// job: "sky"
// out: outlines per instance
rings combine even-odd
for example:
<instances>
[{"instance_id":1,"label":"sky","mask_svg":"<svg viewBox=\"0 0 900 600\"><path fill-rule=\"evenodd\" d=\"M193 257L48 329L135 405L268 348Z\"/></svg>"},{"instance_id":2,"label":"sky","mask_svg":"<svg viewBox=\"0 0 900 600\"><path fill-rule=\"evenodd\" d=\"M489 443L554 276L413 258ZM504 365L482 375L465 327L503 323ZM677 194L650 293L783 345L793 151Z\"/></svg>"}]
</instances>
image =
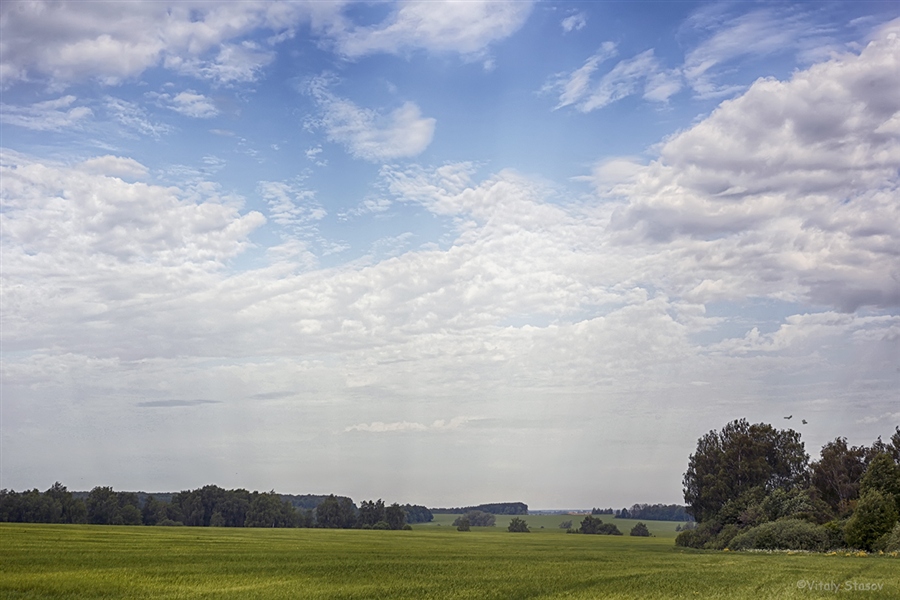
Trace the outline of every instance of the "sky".
<instances>
[{"instance_id":1,"label":"sky","mask_svg":"<svg viewBox=\"0 0 900 600\"><path fill-rule=\"evenodd\" d=\"M441 506L522 500L535 510L683 502L681 479L699 437L738 418L797 429L812 459L835 436L860 445L891 436L900 419L900 5L893 2L396 2L56 2L11 0L0 5L0 352L0 489L47 489L57 480L76 491L106 484L118 490L175 491L207 485Z\"/></svg>"}]
</instances>

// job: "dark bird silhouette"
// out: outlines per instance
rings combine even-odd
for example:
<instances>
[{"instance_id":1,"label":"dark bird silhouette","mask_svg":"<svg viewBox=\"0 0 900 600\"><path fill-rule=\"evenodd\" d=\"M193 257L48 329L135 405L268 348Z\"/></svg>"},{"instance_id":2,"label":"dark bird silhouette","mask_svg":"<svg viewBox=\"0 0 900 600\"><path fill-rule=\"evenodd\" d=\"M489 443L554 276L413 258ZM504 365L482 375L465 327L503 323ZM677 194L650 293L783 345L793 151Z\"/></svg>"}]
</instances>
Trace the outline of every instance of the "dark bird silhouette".
<instances>
[{"instance_id":1,"label":"dark bird silhouette","mask_svg":"<svg viewBox=\"0 0 900 600\"><path fill-rule=\"evenodd\" d=\"M784 417L784 419L788 420L792 418L793 415L788 416Z\"/></svg>"},{"instance_id":2,"label":"dark bird silhouette","mask_svg":"<svg viewBox=\"0 0 900 600\"><path fill-rule=\"evenodd\" d=\"M801 419L803 420L801 421L803 425L807 424L807 421L805 419Z\"/></svg>"}]
</instances>

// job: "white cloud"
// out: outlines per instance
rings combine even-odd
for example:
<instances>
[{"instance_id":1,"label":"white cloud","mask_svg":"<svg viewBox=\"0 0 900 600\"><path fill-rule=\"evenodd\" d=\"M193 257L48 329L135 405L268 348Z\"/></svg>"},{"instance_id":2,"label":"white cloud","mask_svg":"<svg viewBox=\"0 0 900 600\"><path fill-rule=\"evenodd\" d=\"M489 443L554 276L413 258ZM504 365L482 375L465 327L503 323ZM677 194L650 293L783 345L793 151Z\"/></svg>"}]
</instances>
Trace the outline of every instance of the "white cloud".
<instances>
[{"instance_id":1,"label":"white cloud","mask_svg":"<svg viewBox=\"0 0 900 600\"><path fill-rule=\"evenodd\" d=\"M793 52L803 54L814 50L819 53L830 45L831 40L826 37L829 28L812 26L817 20L817 15L791 7L766 8L739 15L731 14L730 7L707 5L696 12L686 23L685 30L713 32L687 53L682 70L687 82L699 97L717 97L730 95L742 89L743 85L725 85L715 82L723 69L734 64L736 60Z\"/></svg>"},{"instance_id":2,"label":"white cloud","mask_svg":"<svg viewBox=\"0 0 900 600\"><path fill-rule=\"evenodd\" d=\"M216 116L219 112L212 100L207 97L192 90L188 90L180 93L171 98L170 108L181 114L192 117L199 118L210 118Z\"/></svg>"},{"instance_id":3,"label":"white cloud","mask_svg":"<svg viewBox=\"0 0 900 600\"><path fill-rule=\"evenodd\" d=\"M306 228L325 217L328 213L315 199L315 192L303 189L296 185L283 182L261 181L258 186L259 193L267 202L269 209L269 214L272 221L282 226L291 228L296 230Z\"/></svg>"},{"instance_id":4,"label":"white cloud","mask_svg":"<svg viewBox=\"0 0 900 600\"><path fill-rule=\"evenodd\" d=\"M81 170L92 174L113 176L122 178L141 179L147 176L149 169L134 159L109 155L106 156L96 157L82 162L79 166Z\"/></svg>"},{"instance_id":5,"label":"white cloud","mask_svg":"<svg viewBox=\"0 0 900 600\"><path fill-rule=\"evenodd\" d=\"M466 2L457 2L449 0L412 0L398 3L398 8L383 22L374 26L354 26L345 22L331 23L327 35L333 38L339 52L350 57L357 57L378 52L397 53L411 49L424 49L431 52L453 52L475 59L483 57L490 45L511 35L523 25L532 8L532 2L517 0L477 0Z\"/></svg>"},{"instance_id":6,"label":"white cloud","mask_svg":"<svg viewBox=\"0 0 900 600\"><path fill-rule=\"evenodd\" d=\"M361 108L349 100L338 97L330 91L328 78L323 76L314 79L308 87L308 91L320 108L320 117L311 126L324 128L329 140L344 145L353 156L373 162L416 156L424 151L432 141L437 119L422 116L421 111L415 103L406 102L388 114L382 114L370 109Z\"/></svg>"},{"instance_id":7,"label":"white cloud","mask_svg":"<svg viewBox=\"0 0 900 600\"><path fill-rule=\"evenodd\" d=\"M797 73L788 81L758 80L740 97L723 103L708 118L664 143L659 158L607 193L629 201L612 221L619 233L668 244L696 264L698 274L705 272L704 281L691 292L696 298L776 293L850 310L862 305L895 307L900 300L900 276L893 249L900 236L900 209L895 202L900 164L900 139L882 133L900 109L900 37L892 23L858 55L847 54Z\"/></svg>"},{"instance_id":8,"label":"white cloud","mask_svg":"<svg viewBox=\"0 0 900 600\"><path fill-rule=\"evenodd\" d=\"M655 102L664 102L681 89L681 77L677 72L664 70L660 65L652 49L641 53L631 58L622 60L595 82L594 75L601 64L617 54L616 44L606 41L599 51L586 60L583 66L570 73L558 74L541 89L545 93L559 93L559 102L555 109L573 105L581 112L591 112L643 90L643 98Z\"/></svg>"},{"instance_id":9,"label":"white cloud","mask_svg":"<svg viewBox=\"0 0 900 600\"><path fill-rule=\"evenodd\" d=\"M87 119L93 116L93 111L85 106L72 106L77 100L76 96L68 95L56 99L23 106L0 104L0 122L39 131L55 131L79 126Z\"/></svg>"},{"instance_id":10,"label":"white cloud","mask_svg":"<svg viewBox=\"0 0 900 600\"><path fill-rule=\"evenodd\" d=\"M568 16L561 21L561 26L566 34L573 31L577 31L585 27L587 23L586 16L582 11Z\"/></svg>"},{"instance_id":11,"label":"white cloud","mask_svg":"<svg viewBox=\"0 0 900 600\"><path fill-rule=\"evenodd\" d=\"M105 109L115 121L126 128L126 130L159 139L163 135L169 133L173 129L169 125L152 120L145 109L138 104L108 95L105 99Z\"/></svg>"},{"instance_id":12,"label":"white cloud","mask_svg":"<svg viewBox=\"0 0 900 600\"><path fill-rule=\"evenodd\" d=\"M4 87L23 79L48 78L54 83L63 84L95 78L106 84L115 84L138 75L149 68L163 64L186 73L224 83L250 80L257 76L259 69L272 59L268 51L243 38L254 31L267 30L277 33L268 43L274 44L290 36L294 26L312 13L323 14L339 10L341 5L310 7L305 3L220 2L181 2L173 3L142 1L125 3L79 4L39 1L3 4L3 58L0 66Z\"/></svg>"}]
</instances>

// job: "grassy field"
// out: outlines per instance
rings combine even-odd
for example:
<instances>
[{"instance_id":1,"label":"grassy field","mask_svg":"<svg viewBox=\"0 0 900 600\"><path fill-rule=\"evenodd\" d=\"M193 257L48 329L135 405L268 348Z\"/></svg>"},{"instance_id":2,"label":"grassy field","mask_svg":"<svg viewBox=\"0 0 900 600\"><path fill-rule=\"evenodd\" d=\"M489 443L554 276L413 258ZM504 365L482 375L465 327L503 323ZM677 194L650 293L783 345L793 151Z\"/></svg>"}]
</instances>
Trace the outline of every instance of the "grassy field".
<instances>
[{"instance_id":1,"label":"grassy field","mask_svg":"<svg viewBox=\"0 0 900 600\"><path fill-rule=\"evenodd\" d=\"M637 522L644 522L653 536L668 538L672 540L677 536L676 527L682 523L666 521L658 521L627 519L617 519L610 515L594 515L605 523L614 523L624 535L628 536L631 529ZM533 533L565 533L565 529L558 526L565 521L572 521L573 527L578 528L585 515L570 514L572 515L554 514L550 515L527 515L518 517L524 519ZM452 523L460 515L442 514L436 514L431 523L417 525L416 528L439 527L452 527ZM513 516L497 515L495 529L505 530Z\"/></svg>"},{"instance_id":2,"label":"grassy field","mask_svg":"<svg viewBox=\"0 0 900 600\"><path fill-rule=\"evenodd\" d=\"M675 549L670 536L645 538L552 534L546 524L542 534L509 534L500 526L461 533L446 525L421 526L411 531L383 531L295 529L287 530L0 524L0 598L308 598L312 599L445 598L449 599L728 598L804 598L835 597L825 586L831 584L881 585L881 590L852 592L866 598L900 598L900 558L876 557L705 552Z\"/></svg>"}]
</instances>

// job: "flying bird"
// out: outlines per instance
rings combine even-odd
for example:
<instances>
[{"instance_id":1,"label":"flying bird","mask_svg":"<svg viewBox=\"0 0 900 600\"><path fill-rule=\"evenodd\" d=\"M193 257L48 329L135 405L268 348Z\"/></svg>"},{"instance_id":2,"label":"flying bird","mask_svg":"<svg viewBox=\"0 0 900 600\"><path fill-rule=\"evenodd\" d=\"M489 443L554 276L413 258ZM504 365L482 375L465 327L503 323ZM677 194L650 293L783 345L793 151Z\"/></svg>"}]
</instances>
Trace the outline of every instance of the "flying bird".
<instances>
[{"instance_id":1,"label":"flying bird","mask_svg":"<svg viewBox=\"0 0 900 600\"><path fill-rule=\"evenodd\" d=\"M788 416L784 417L784 419L788 420L792 418L793 415Z\"/></svg>"},{"instance_id":2,"label":"flying bird","mask_svg":"<svg viewBox=\"0 0 900 600\"><path fill-rule=\"evenodd\" d=\"M801 420L801 421L803 425L807 424L807 421L804 419Z\"/></svg>"}]
</instances>

